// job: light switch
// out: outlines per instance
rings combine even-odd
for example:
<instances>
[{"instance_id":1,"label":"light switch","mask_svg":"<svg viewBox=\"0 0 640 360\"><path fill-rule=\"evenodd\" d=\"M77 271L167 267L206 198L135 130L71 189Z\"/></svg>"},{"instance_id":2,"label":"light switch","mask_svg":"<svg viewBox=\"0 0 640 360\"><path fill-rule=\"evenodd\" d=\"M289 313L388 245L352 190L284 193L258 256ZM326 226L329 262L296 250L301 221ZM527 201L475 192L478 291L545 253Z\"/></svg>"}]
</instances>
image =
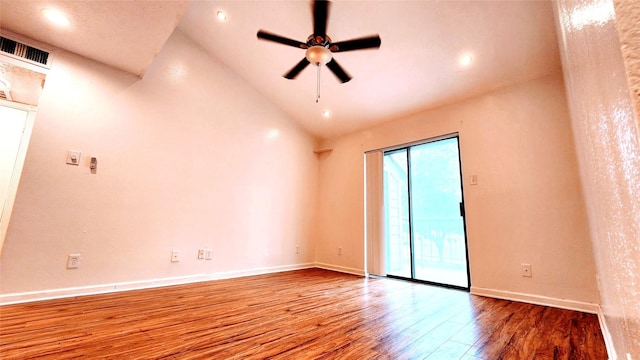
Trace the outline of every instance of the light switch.
<instances>
[{"instance_id":1,"label":"light switch","mask_svg":"<svg viewBox=\"0 0 640 360\"><path fill-rule=\"evenodd\" d=\"M69 150L67 154L66 163L66 164L75 165L79 165L81 156L81 152L79 151Z\"/></svg>"},{"instance_id":2,"label":"light switch","mask_svg":"<svg viewBox=\"0 0 640 360\"><path fill-rule=\"evenodd\" d=\"M470 184L473 185L477 185L477 175L471 175L470 178Z\"/></svg>"}]
</instances>

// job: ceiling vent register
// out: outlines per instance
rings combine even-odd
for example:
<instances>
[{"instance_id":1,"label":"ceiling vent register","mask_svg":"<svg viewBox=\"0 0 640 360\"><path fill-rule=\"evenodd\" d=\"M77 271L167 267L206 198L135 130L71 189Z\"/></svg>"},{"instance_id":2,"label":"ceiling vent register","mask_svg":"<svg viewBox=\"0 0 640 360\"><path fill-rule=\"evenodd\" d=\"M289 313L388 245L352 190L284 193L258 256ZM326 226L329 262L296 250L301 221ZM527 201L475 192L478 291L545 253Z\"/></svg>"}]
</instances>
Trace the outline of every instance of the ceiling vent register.
<instances>
[{"instance_id":1,"label":"ceiling vent register","mask_svg":"<svg viewBox=\"0 0 640 360\"><path fill-rule=\"evenodd\" d=\"M50 68L50 54L48 51L42 50L14 40L1 36L0 37L0 51L12 57L17 58L42 67Z\"/></svg>"}]
</instances>

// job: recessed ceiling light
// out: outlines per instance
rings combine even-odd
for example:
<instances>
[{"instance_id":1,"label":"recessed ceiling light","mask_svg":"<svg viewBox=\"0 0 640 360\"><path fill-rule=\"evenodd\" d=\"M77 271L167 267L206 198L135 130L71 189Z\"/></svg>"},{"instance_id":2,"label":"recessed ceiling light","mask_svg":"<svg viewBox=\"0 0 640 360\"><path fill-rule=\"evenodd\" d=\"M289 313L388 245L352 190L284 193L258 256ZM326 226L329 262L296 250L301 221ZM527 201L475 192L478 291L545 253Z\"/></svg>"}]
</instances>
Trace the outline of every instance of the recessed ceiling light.
<instances>
[{"instance_id":1,"label":"recessed ceiling light","mask_svg":"<svg viewBox=\"0 0 640 360\"><path fill-rule=\"evenodd\" d=\"M464 54L459 58L459 62L461 66L469 66L473 60L473 57L469 54Z\"/></svg>"},{"instance_id":2,"label":"recessed ceiling light","mask_svg":"<svg viewBox=\"0 0 640 360\"><path fill-rule=\"evenodd\" d=\"M46 8L41 10L42 14L51 22L57 25L62 26L66 26L70 25L70 21L65 14L60 11L55 9Z\"/></svg>"},{"instance_id":3,"label":"recessed ceiling light","mask_svg":"<svg viewBox=\"0 0 640 360\"><path fill-rule=\"evenodd\" d=\"M323 117L328 118L332 117L331 116L331 114L330 110L326 109L322 111L322 113Z\"/></svg>"},{"instance_id":4,"label":"recessed ceiling light","mask_svg":"<svg viewBox=\"0 0 640 360\"><path fill-rule=\"evenodd\" d=\"M220 10L216 13L217 18L221 21L226 21L227 19L227 14Z\"/></svg>"},{"instance_id":5,"label":"recessed ceiling light","mask_svg":"<svg viewBox=\"0 0 640 360\"><path fill-rule=\"evenodd\" d=\"M280 132L278 129L274 128L269 130L268 131L266 134L266 139L269 140L273 140L279 137L280 133Z\"/></svg>"}]
</instances>

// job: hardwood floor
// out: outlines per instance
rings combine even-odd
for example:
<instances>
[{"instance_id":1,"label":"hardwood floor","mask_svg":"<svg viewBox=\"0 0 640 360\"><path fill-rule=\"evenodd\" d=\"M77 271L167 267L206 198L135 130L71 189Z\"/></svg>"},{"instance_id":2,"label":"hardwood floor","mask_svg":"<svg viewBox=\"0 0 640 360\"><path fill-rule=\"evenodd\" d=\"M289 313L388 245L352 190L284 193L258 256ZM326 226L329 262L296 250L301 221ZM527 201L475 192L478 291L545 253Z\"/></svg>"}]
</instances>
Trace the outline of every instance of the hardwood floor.
<instances>
[{"instance_id":1,"label":"hardwood floor","mask_svg":"<svg viewBox=\"0 0 640 360\"><path fill-rule=\"evenodd\" d=\"M365 278L318 269L297 271L161 288L47 301L0 307L0 358L5 359L99 359L423 359L598 359L606 359L607 355L596 315L475 296L462 292L383 278Z\"/></svg>"}]
</instances>

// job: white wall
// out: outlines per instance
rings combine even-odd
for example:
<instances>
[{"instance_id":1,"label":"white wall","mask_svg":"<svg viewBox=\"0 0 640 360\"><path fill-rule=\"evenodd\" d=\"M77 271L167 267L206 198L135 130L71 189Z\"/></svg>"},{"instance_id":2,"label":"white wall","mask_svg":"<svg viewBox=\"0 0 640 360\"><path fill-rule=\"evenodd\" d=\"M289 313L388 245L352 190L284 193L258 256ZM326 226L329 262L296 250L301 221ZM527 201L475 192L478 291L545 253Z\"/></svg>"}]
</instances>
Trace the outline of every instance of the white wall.
<instances>
[{"instance_id":1,"label":"white wall","mask_svg":"<svg viewBox=\"0 0 640 360\"><path fill-rule=\"evenodd\" d=\"M562 75L555 75L501 89L473 99L418 114L323 143L322 147L334 148L320 158L320 193L317 261L362 273L364 264L363 169L363 152L457 132L460 136L462 167L466 208L472 291L564 306L594 310L594 304L599 302L595 278L595 270L573 143ZM520 263L531 263L533 278L523 278L520 272ZM471 186L468 181L471 174L477 175L479 185ZM338 255L338 247L343 247L343 255Z\"/></svg>"},{"instance_id":2,"label":"white wall","mask_svg":"<svg viewBox=\"0 0 640 360\"><path fill-rule=\"evenodd\" d=\"M0 292L6 294L165 278L306 264L314 261L314 232L318 169L312 138L293 124L289 118L215 59L210 58L188 38L178 31L171 37L142 80L100 64L63 51L57 53L42 96L6 242L2 251ZM83 151L80 166L65 165L65 156L68 149ZM81 267L75 270L66 270L67 254L82 253ZM197 248L213 248L213 261L196 260ZM172 249L181 250L182 260L178 263L169 262ZM97 174L90 174L89 159L92 155L98 158Z\"/></svg>"},{"instance_id":3,"label":"white wall","mask_svg":"<svg viewBox=\"0 0 640 360\"><path fill-rule=\"evenodd\" d=\"M637 119L634 115L634 104L631 89L640 89L640 79L636 72L634 77L627 77L629 69L640 69L640 57L630 54L632 37L624 35L627 48L622 51L618 30L630 31L639 29L640 5L636 2L620 3L615 12L611 0L563 1L557 3L558 26L561 36L561 50L581 175L588 215L600 288L601 305L605 320L605 336L611 335L618 359L640 359L640 225L640 132ZM640 110L640 93L635 93L636 108ZM639 50L638 41L635 37L635 48ZM615 23L618 15L623 22ZM617 357L610 351L610 358Z\"/></svg>"}]
</instances>

